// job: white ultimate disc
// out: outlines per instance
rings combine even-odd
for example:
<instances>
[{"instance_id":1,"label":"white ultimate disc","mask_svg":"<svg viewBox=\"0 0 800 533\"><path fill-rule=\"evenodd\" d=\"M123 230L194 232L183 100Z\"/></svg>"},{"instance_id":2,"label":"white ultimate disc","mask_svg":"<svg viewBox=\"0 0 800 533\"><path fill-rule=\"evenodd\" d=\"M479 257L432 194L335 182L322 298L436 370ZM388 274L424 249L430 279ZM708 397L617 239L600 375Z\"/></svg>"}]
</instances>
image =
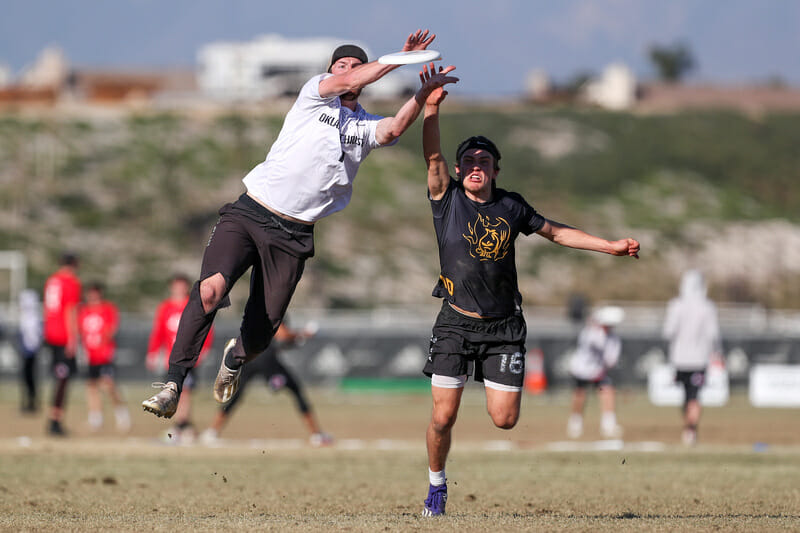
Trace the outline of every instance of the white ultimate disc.
<instances>
[{"instance_id":1,"label":"white ultimate disc","mask_svg":"<svg viewBox=\"0 0 800 533\"><path fill-rule=\"evenodd\" d=\"M393 65L401 65L423 63L441 59L441 53L435 50L414 50L410 51L403 51L386 54L378 58L378 62L382 64Z\"/></svg>"}]
</instances>

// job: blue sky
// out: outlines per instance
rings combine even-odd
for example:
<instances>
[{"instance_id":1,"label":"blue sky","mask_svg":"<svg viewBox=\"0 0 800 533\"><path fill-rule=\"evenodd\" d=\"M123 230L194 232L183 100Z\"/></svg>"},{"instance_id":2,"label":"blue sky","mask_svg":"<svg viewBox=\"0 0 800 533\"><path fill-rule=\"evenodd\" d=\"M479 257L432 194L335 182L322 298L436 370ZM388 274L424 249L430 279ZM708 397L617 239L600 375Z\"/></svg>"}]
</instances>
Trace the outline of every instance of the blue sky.
<instances>
[{"instance_id":1,"label":"blue sky","mask_svg":"<svg viewBox=\"0 0 800 533\"><path fill-rule=\"evenodd\" d=\"M455 64L462 81L457 90L465 94L495 96L520 94L526 75L533 69L544 69L557 81L566 81L581 72L598 72L611 61L625 61L642 79L654 75L646 55L649 44L687 43L698 63L689 80L729 83L760 81L776 77L800 86L800 2L793 0L467 0L456 1L408 0L361 2L326 2L312 0L7 0L0 3L0 60L16 71L32 61L45 45L60 45L73 65L91 67L193 66L197 49L208 42L223 40L245 41L263 33L277 33L290 37L323 36L365 42L376 55L397 50L411 30L428 27L438 35L434 47L442 52L444 64Z\"/></svg>"}]
</instances>

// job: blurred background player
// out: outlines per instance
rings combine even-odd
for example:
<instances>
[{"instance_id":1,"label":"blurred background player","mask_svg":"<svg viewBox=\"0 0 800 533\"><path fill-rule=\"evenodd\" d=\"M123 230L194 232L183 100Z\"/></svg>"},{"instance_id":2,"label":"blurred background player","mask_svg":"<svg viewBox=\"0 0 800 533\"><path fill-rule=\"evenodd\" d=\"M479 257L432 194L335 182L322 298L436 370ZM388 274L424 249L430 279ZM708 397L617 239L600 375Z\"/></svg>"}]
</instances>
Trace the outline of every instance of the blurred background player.
<instances>
[{"instance_id":1,"label":"blurred background player","mask_svg":"<svg viewBox=\"0 0 800 533\"><path fill-rule=\"evenodd\" d=\"M115 339L119 323L119 314L116 306L111 302L104 299L104 287L99 283L95 282L88 285L84 304L80 306L78 315L79 333L88 361L87 398L88 408L88 423L91 431L99 431L103 424L103 413L100 392L105 392L113 403L117 429L122 432L129 431L131 425L129 411L119 392L115 382L115 373L113 361L116 348Z\"/></svg>"},{"instance_id":2,"label":"blurred background player","mask_svg":"<svg viewBox=\"0 0 800 533\"><path fill-rule=\"evenodd\" d=\"M518 423L525 370L525 345L527 329L521 306L522 300L518 285L514 242L521 235L536 234L563 246L607 253L612 255L638 257L639 243L631 238L609 241L543 217L518 194L496 187L501 153L492 141L482 136L473 136L462 142L456 150L455 167L456 179L451 177L440 144L439 108L448 93L440 87L458 79L446 75L456 68L451 66L434 71L433 63L419 74L424 85L435 79L440 88L433 90L424 103L423 148L427 169L428 193L439 250L440 276L432 295L443 299L442 306L432 330L429 356L423 372L431 378L432 412L426 435L430 485L423 511L424 516L444 515L447 497L445 465L464 387L469 375L484 383L488 414L497 428L510 429Z\"/></svg>"},{"instance_id":3,"label":"blurred background player","mask_svg":"<svg viewBox=\"0 0 800 533\"><path fill-rule=\"evenodd\" d=\"M702 274L697 270L687 270L682 277L679 296L673 299L668 303L663 330L663 337L669 341L669 360L676 370L676 381L682 384L685 392L683 408L683 423L682 442L687 445L695 445L697 438L697 430L701 414L701 406L698 396L700 388L704 385L706 370L713 356L721 358L721 338L716 306L707 296L707 288Z\"/></svg>"},{"instance_id":4,"label":"blurred background player","mask_svg":"<svg viewBox=\"0 0 800 533\"><path fill-rule=\"evenodd\" d=\"M210 426L202 435L202 439L205 444L213 444L228 421L234 408L238 403L249 381L254 377L262 376L271 390L277 392L285 388L293 394L297 408L304 423L310 434L309 442L314 446L323 446L332 444L333 438L328 434L322 431L310 405L306 399L300 384L296 377L280 362L280 351L284 349L303 342L315 334L311 328L300 331L290 329L285 319L276 331L273 341L267 349L254 360L243 366L239 387L229 402L221 406Z\"/></svg>"},{"instance_id":5,"label":"blurred background player","mask_svg":"<svg viewBox=\"0 0 800 533\"><path fill-rule=\"evenodd\" d=\"M597 309L579 334L577 345L570 362L570 372L574 380L574 388L570 415L567 426L568 437L577 438L583 434L583 415L588 387L592 386L597 390L601 406L601 415L600 432L604 438L619 438L622 434L622 428L618 425L615 412L615 390L608 372L617 364L621 351L621 339L613 330L624 318L624 312L620 307L606 306Z\"/></svg>"},{"instance_id":6,"label":"blurred background player","mask_svg":"<svg viewBox=\"0 0 800 533\"><path fill-rule=\"evenodd\" d=\"M81 283L77 275L79 260L74 254L66 253L61 258L59 269L46 280L43 293L44 341L51 352L54 381L54 390L47 431L52 436L65 436L66 432L62 424L67 396L69 379L77 370L75 355L77 350L78 336L77 312L81 299Z\"/></svg>"},{"instance_id":7,"label":"blurred background player","mask_svg":"<svg viewBox=\"0 0 800 533\"><path fill-rule=\"evenodd\" d=\"M38 409L37 400L37 385L36 374L37 356L43 343L42 312L41 305L37 292L31 289L25 289L20 294L19 301L20 311L16 345L21 358L21 412L26 413L33 413Z\"/></svg>"},{"instance_id":8,"label":"blurred background player","mask_svg":"<svg viewBox=\"0 0 800 533\"><path fill-rule=\"evenodd\" d=\"M146 366L149 371L163 375L169 369L169 356L176 338L181 315L188 302L191 286L188 276L181 274L174 274L170 280L169 285L169 296L160 303L156 311L149 340L146 358ZM187 373L185 384L185 394L181 395L176 412L174 430L168 430L167 435L172 435L172 441L176 443L190 443L194 437L194 431L191 420L191 392L194 388L196 383L195 368ZM213 342L213 326L209 331L201 350L195 366L199 365L209 350Z\"/></svg>"}]
</instances>

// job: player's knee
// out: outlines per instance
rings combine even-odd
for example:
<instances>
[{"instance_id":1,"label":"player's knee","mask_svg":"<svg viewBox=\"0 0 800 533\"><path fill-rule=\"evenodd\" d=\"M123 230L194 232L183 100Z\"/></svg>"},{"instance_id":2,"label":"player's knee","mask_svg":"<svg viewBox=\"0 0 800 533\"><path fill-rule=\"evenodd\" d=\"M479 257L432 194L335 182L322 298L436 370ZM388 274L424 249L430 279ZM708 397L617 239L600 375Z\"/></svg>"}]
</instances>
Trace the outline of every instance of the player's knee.
<instances>
[{"instance_id":1,"label":"player's knee","mask_svg":"<svg viewBox=\"0 0 800 533\"><path fill-rule=\"evenodd\" d=\"M441 412L432 414L431 423L434 430L438 433L444 433L450 430L456 422L456 412Z\"/></svg>"},{"instance_id":2,"label":"player's knee","mask_svg":"<svg viewBox=\"0 0 800 533\"><path fill-rule=\"evenodd\" d=\"M224 296L225 292L225 282L223 277L219 273L213 276L205 279L200 282L199 290L201 302L204 310L207 313L214 309L220 302Z\"/></svg>"},{"instance_id":3,"label":"player's knee","mask_svg":"<svg viewBox=\"0 0 800 533\"><path fill-rule=\"evenodd\" d=\"M519 412L499 412L497 413L490 413L492 420L496 427L506 430L512 429L517 424L519 416Z\"/></svg>"}]
</instances>

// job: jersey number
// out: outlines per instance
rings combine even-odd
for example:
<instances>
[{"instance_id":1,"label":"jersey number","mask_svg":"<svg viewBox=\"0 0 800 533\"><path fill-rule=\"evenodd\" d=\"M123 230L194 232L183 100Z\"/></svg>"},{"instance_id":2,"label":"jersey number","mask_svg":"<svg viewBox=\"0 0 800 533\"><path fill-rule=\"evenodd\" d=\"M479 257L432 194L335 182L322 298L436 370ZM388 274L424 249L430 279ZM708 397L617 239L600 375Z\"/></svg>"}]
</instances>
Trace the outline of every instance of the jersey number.
<instances>
[{"instance_id":1,"label":"jersey number","mask_svg":"<svg viewBox=\"0 0 800 533\"><path fill-rule=\"evenodd\" d=\"M520 352L512 354L501 354L500 367L500 372L504 374L507 370L513 374L521 374L524 369L524 355Z\"/></svg>"},{"instance_id":2,"label":"jersey number","mask_svg":"<svg viewBox=\"0 0 800 533\"><path fill-rule=\"evenodd\" d=\"M48 283L45 289L44 300L44 305L47 310L56 312L61 308L62 296L62 288L60 284L56 283Z\"/></svg>"},{"instance_id":3,"label":"jersey number","mask_svg":"<svg viewBox=\"0 0 800 533\"><path fill-rule=\"evenodd\" d=\"M449 295L451 296L453 295L454 287L453 281L440 274L440 280L441 280Z\"/></svg>"}]
</instances>

